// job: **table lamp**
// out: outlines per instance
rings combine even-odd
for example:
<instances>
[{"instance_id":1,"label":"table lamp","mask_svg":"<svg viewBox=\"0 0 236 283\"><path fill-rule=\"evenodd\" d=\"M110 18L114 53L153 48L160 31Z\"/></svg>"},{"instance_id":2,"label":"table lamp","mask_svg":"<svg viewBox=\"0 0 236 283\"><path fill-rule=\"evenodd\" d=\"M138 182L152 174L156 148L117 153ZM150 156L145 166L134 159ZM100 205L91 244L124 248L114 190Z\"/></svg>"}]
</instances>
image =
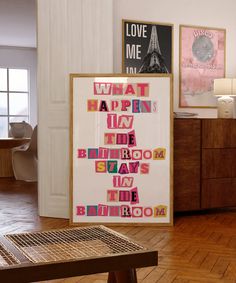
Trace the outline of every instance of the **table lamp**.
<instances>
[{"instance_id":1,"label":"table lamp","mask_svg":"<svg viewBox=\"0 0 236 283\"><path fill-rule=\"evenodd\" d=\"M217 104L218 112L217 110L218 118L233 118L234 112L234 99L235 98L231 97L236 95L236 79L228 78L222 78L218 79L214 79L214 95L218 97Z\"/></svg>"}]
</instances>

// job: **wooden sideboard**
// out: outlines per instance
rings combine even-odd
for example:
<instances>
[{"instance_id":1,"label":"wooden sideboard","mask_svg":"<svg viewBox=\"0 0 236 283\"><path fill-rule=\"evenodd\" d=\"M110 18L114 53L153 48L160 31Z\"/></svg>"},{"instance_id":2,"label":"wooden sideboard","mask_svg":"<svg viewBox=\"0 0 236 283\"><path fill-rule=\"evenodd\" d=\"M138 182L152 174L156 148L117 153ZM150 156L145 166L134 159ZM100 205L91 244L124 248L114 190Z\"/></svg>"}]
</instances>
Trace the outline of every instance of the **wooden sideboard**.
<instances>
[{"instance_id":1,"label":"wooden sideboard","mask_svg":"<svg viewBox=\"0 0 236 283\"><path fill-rule=\"evenodd\" d=\"M11 148L24 144L30 141L30 139L28 138L21 138L23 139L15 138L1 138L0 141L0 177L10 177L14 176L12 166L12 161Z\"/></svg>"},{"instance_id":2,"label":"wooden sideboard","mask_svg":"<svg viewBox=\"0 0 236 283\"><path fill-rule=\"evenodd\" d=\"M236 206L236 119L175 119L174 124L174 211L187 211L223 207Z\"/></svg>"}]
</instances>

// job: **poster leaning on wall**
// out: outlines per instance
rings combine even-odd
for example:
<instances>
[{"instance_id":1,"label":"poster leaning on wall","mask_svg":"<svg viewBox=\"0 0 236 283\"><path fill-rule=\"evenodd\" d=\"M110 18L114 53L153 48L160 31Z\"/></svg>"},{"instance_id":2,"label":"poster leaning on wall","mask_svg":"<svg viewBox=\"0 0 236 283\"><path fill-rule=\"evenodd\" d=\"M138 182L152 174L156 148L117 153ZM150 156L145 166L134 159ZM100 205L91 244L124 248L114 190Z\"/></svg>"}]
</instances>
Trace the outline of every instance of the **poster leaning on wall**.
<instances>
[{"instance_id":1,"label":"poster leaning on wall","mask_svg":"<svg viewBox=\"0 0 236 283\"><path fill-rule=\"evenodd\" d=\"M87 75L71 74L71 121L70 150L71 164L70 177L71 199L71 223L107 223L148 224L171 225L173 221L172 196L172 79L170 75Z\"/></svg>"},{"instance_id":2,"label":"poster leaning on wall","mask_svg":"<svg viewBox=\"0 0 236 283\"><path fill-rule=\"evenodd\" d=\"M216 78L221 78L225 76L225 51L226 33L225 29L212 28L192 26L188 26L180 25L180 53L179 68L180 72L179 91L179 107L188 107L211 108L216 107L216 99L212 93L213 89L213 80Z\"/></svg>"},{"instance_id":3,"label":"poster leaning on wall","mask_svg":"<svg viewBox=\"0 0 236 283\"><path fill-rule=\"evenodd\" d=\"M122 38L123 36L122 45L122 69L123 73L172 73L173 66L172 53L173 48L172 47L173 25L169 24L149 22L134 21L128 20L122 20Z\"/></svg>"}]
</instances>

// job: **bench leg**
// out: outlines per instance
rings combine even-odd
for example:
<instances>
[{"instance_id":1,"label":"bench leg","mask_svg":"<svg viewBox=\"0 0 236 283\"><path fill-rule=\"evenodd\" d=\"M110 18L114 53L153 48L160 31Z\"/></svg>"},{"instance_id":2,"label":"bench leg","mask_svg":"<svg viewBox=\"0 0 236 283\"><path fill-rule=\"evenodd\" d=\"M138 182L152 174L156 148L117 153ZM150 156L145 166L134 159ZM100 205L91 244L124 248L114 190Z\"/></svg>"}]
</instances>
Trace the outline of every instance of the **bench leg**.
<instances>
[{"instance_id":1,"label":"bench leg","mask_svg":"<svg viewBox=\"0 0 236 283\"><path fill-rule=\"evenodd\" d=\"M136 271L134 268L132 269L120 271L109 272L108 279L107 283L137 283L137 278Z\"/></svg>"}]
</instances>

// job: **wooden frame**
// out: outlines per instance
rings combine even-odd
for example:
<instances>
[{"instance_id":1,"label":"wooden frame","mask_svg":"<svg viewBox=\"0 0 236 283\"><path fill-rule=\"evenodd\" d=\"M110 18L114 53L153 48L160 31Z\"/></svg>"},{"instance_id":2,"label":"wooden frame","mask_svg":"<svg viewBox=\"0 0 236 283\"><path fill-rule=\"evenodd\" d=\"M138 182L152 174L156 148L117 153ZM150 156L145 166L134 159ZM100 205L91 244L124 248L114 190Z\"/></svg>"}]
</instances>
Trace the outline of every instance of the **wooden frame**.
<instances>
[{"instance_id":1,"label":"wooden frame","mask_svg":"<svg viewBox=\"0 0 236 283\"><path fill-rule=\"evenodd\" d=\"M224 29L207 27L179 25L179 43L180 47L179 70L179 107L190 108L216 108L216 98L212 95L213 85L213 80L216 78L220 78L225 76L225 54L226 50L225 46L226 42L226 30Z\"/></svg>"},{"instance_id":2,"label":"wooden frame","mask_svg":"<svg viewBox=\"0 0 236 283\"><path fill-rule=\"evenodd\" d=\"M173 24L166 23L137 21L124 19L122 22L122 69L123 73L173 73ZM150 49L151 51L150 43L151 37L155 41L156 38L157 44L152 45L154 46L151 56ZM159 63L149 63L153 55L154 60Z\"/></svg>"},{"instance_id":3,"label":"wooden frame","mask_svg":"<svg viewBox=\"0 0 236 283\"><path fill-rule=\"evenodd\" d=\"M173 225L172 182L172 139L173 133L172 110L173 106L172 97L172 75L122 75L104 74L100 75L80 74L71 74L70 80L71 86L71 111L70 134L70 175L71 209L70 219L72 224L80 223L129 224L143 225L148 224ZM149 93L142 94L147 96L127 96L123 99L114 94L115 84L123 86L127 90L137 83L146 84L146 89ZM126 144L110 142L106 139L107 133L112 132L116 135L121 133L131 137L133 144ZM113 92L110 96L106 94L95 95L95 83L102 84L111 84ZM129 126L117 129L112 128L115 124L109 126L109 123L116 123L115 120L108 120L112 117L117 117L117 121L128 113L127 118L130 122ZM147 100L151 107L149 113L143 108L141 113L134 113L134 103L140 103L145 104ZM124 152L133 153L132 148L137 153L136 149L151 155L146 156L146 160L138 157L124 156ZM105 106L110 107L111 103L123 105L123 111L103 111ZM99 156L104 148L111 154L113 148L118 149L119 157L109 155L109 157ZM124 181L123 176L130 177L129 182L122 185L118 182ZM119 191L129 191L129 202L125 197L125 193ZM101 104L94 109L94 98ZM135 163L138 167L134 171L130 169ZM113 167L107 161L113 161ZM154 109L157 101L157 111ZM155 183L158 177L158 184ZM121 147L123 152L121 157ZM136 196L131 199L131 195ZM129 161L134 163L130 165ZM115 170L107 170L112 168Z\"/></svg>"}]
</instances>

